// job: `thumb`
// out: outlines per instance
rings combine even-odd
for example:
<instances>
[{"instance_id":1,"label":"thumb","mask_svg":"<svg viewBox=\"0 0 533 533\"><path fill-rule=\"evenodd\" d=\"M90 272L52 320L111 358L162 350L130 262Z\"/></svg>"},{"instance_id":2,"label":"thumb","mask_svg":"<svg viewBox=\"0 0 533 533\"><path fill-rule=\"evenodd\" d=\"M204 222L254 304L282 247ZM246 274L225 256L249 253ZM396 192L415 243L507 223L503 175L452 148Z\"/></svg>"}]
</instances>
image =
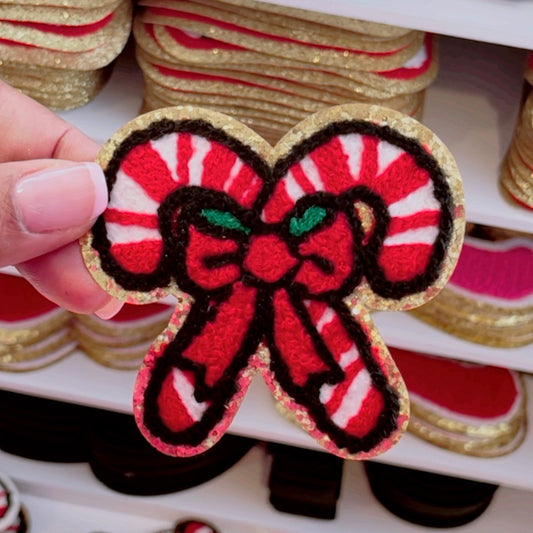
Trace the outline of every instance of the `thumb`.
<instances>
[{"instance_id":1,"label":"thumb","mask_svg":"<svg viewBox=\"0 0 533 533\"><path fill-rule=\"evenodd\" d=\"M17 264L42 255L59 248L81 237L92 225L96 217L105 209L107 202L107 189L104 175L100 167L95 163L77 163L59 160L34 160L0 164L0 266Z\"/></svg>"}]
</instances>

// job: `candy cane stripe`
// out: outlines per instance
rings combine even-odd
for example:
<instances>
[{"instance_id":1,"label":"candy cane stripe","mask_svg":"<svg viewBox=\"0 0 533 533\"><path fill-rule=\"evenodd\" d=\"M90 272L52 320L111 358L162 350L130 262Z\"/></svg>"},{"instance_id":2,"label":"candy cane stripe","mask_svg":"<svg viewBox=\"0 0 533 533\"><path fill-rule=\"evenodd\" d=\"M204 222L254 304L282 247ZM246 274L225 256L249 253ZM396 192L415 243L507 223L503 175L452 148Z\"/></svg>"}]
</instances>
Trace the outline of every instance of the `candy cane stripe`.
<instances>
[{"instance_id":1,"label":"candy cane stripe","mask_svg":"<svg viewBox=\"0 0 533 533\"><path fill-rule=\"evenodd\" d=\"M289 171L285 180L284 181L286 191L288 195L294 204L299 198L305 195L305 191L301 187L295 178L292 172Z\"/></svg>"},{"instance_id":2,"label":"candy cane stripe","mask_svg":"<svg viewBox=\"0 0 533 533\"><path fill-rule=\"evenodd\" d=\"M164 136L159 139L150 141L151 147L158 153L162 160L166 162L169 171L173 180L178 183L180 180L177 173L177 139L178 133L173 133Z\"/></svg>"},{"instance_id":3,"label":"candy cane stripe","mask_svg":"<svg viewBox=\"0 0 533 533\"><path fill-rule=\"evenodd\" d=\"M367 369L362 369L355 377L348 388L347 392L344 396L338 409L332 414L331 418L334 423L341 428L345 428L353 417L357 416L366 397L372 386L372 381Z\"/></svg>"},{"instance_id":4,"label":"candy cane stripe","mask_svg":"<svg viewBox=\"0 0 533 533\"><path fill-rule=\"evenodd\" d=\"M392 217L404 217L412 215L420 211L425 210L429 211L432 210L440 211L440 206L434 195L434 187L432 182L428 181L417 189L411 192L403 198L389 205L389 212Z\"/></svg>"},{"instance_id":5,"label":"candy cane stripe","mask_svg":"<svg viewBox=\"0 0 533 533\"><path fill-rule=\"evenodd\" d=\"M312 185L315 191L324 191L324 185L321 179L319 170L314 162L311 157L307 156L300 161L300 166L307 179Z\"/></svg>"},{"instance_id":6,"label":"candy cane stripe","mask_svg":"<svg viewBox=\"0 0 533 533\"><path fill-rule=\"evenodd\" d=\"M349 134L345 135L340 135L339 138L343 151L347 158L347 163L350 174L353 176L355 183L359 180L362 162L363 144L363 140L361 134Z\"/></svg>"},{"instance_id":7,"label":"candy cane stripe","mask_svg":"<svg viewBox=\"0 0 533 533\"><path fill-rule=\"evenodd\" d=\"M377 175L380 175L405 152L400 148L387 142L381 141L378 145L377 149L378 159L378 166Z\"/></svg>"},{"instance_id":8,"label":"candy cane stripe","mask_svg":"<svg viewBox=\"0 0 533 533\"><path fill-rule=\"evenodd\" d=\"M122 209L126 207L128 211L134 211L140 213L153 214L157 213L159 203L148 195L143 187L126 174L122 169L117 172L117 178L110 195L109 208Z\"/></svg>"},{"instance_id":9,"label":"candy cane stripe","mask_svg":"<svg viewBox=\"0 0 533 533\"><path fill-rule=\"evenodd\" d=\"M387 237L384 242L384 246L394 246L410 244L426 244L433 245L439 233L439 228L435 226L429 226L420 228L406 230L406 231Z\"/></svg>"},{"instance_id":10,"label":"candy cane stripe","mask_svg":"<svg viewBox=\"0 0 533 533\"><path fill-rule=\"evenodd\" d=\"M243 165L241 160L238 158L236 158L230 171L228 179L224 182L223 188L224 192L228 193L235 181Z\"/></svg>"},{"instance_id":11,"label":"candy cane stripe","mask_svg":"<svg viewBox=\"0 0 533 533\"><path fill-rule=\"evenodd\" d=\"M193 185L202 186L202 179L204 172L204 167L203 165L204 159L211 147L210 141L200 136L193 135L191 140L192 142L193 153L188 163L189 177L189 185Z\"/></svg>"},{"instance_id":12,"label":"candy cane stripe","mask_svg":"<svg viewBox=\"0 0 533 533\"><path fill-rule=\"evenodd\" d=\"M172 368L173 380L173 386L177 395L193 421L196 422L201 419L208 406L208 402L197 402L194 397L194 386L179 368Z\"/></svg>"}]
</instances>

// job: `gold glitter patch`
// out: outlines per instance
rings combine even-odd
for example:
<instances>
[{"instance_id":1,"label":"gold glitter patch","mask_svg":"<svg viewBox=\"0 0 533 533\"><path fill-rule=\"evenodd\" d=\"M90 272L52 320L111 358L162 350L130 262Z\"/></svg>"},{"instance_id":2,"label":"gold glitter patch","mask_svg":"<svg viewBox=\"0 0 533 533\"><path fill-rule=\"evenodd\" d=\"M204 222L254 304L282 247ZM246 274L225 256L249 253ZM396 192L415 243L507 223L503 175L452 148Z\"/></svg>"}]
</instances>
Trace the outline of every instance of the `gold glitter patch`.
<instances>
[{"instance_id":1,"label":"gold glitter patch","mask_svg":"<svg viewBox=\"0 0 533 533\"><path fill-rule=\"evenodd\" d=\"M31 5L31 7L25 6L19 2L15 4L6 4L4 0L0 2L0 20L7 21L14 21L35 22L43 24L76 25L82 25L94 23L102 19L114 10L124 0L113 0L110 4L99 7L83 9L77 7L42 5Z\"/></svg>"},{"instance_id":2,"label":"gold glitter patch","mask_svg":"<svg viewBox=\"0 0 533 533\"><path fill-rule=\"evenodd\" d=\"M230 44L242 46L272 56L323 65L363 70L378 71L391 70L400 67L418 51L422 45L424 37L423 33L415 33L408 44L386 55L373 55L369 53L355 53L347 49L343 50L327 49L289 42L278 41L271 39L257 37L240 32L230 30L211 24L180 18L169 18L151 13L147 11L140 16L143 22L164 26L170 26L207 36ZM160 36L156 34L159 41Z\"/></svg>"},{"instance_id":3,"label":"gold glitter patch","mask_svg":"<svg viewBox=\"0 0 533 533\"><path fill-rule=\"evenodd\" d=\"M110 22L103 27L94 31L89 34L75 36L41 30L34 27L15 24L0 21L0 36L4 39L12 41L19 44L29 45L55 51L68 52L83 52L92 50L106 44L110 40L125 27L129 29L131 26L131 20L132 12L130 3L123 1L118 6Z\"/></svg>"},{"instance_id":4,"label":"gold glitter patch","mask_svg":"<svg viewBox=\"0 0 533 533\"><path fill-rule=\"evenodd\" d=\"M243 28L266 34L268 39L269 35L330 47L348 48L352 50L371 52L387 52L391 50L397 50L410 44L417 32L413 30L409 31L398 37L391 38L377 37L362 33L350 32L342 29L332 30L328 32L315 31L325 26L303 21L291 26L284 17L273 14L265 17L263 13L242 8L232 10L225 3L189 1L184 2L164 3L165 7L178 10L185 13L189 13L227 22ZM142 0L138 3L143 6L161 7L161 2L157 0ZM169 15L169 24L172 19Z\"/></svg>"},{"instance_id":5,"label":"gold glitter patch","mask_svg":"<svg viewBox=\"0 0 533 533\"><path fill-rule=\"evenodd\" d=\"M324 13L279 5L265 2L261 2L254 0L224 0L224 3L246 8L252 11L259 12L265 16L266 13L280 16L281 17L291 17L300 20L312 22L338 29L347 29L359 33L383 37L388 37L401 36L411 30L395 26L360 20Z\"/></svg>"}]
</instances>

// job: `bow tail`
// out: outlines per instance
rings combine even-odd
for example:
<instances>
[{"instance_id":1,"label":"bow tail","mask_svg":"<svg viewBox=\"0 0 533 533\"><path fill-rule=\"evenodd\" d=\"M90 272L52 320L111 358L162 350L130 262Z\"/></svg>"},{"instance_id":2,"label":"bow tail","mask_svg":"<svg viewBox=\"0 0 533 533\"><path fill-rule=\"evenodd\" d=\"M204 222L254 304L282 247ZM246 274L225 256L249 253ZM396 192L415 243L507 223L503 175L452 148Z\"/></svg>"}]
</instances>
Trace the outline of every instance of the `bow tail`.
<instances>
[{"instance_id":1,"label":"bow tail","mask_svg":"<svg viewBox=\"0 0 533 533\"><path fill-rule=\"evenodd\" d=\"M135 413L138 425L150 443L165 454L181 456L191 456L205 451L220 439L231 422L242 400L251 380L253 369L248 367L248 361L257 348L257 332L256 289L236 283L224 301L196 301L184 323L171 342L155 343L138 376L135 388Z\"/></svg>"},{"instance_id":2,"label":"bow tail","mask_svg":"<svg viewBox=\"0 0 533 533\"><path fill-rule=\"evenodd\" d=\"M408 417L408 402L405 386L383 342L377 339L368 313L360 309L355 318L343 303L334 307L322 301L299 301L284 291L278 291L273 300L274 314L274 331L269 343L271 358L270 370L264 375L274 393L288 409L294 411L303 428L332 452L343 457L366 459L383 452L396 442L405 429Z\"/></svg>"}]
</instances>

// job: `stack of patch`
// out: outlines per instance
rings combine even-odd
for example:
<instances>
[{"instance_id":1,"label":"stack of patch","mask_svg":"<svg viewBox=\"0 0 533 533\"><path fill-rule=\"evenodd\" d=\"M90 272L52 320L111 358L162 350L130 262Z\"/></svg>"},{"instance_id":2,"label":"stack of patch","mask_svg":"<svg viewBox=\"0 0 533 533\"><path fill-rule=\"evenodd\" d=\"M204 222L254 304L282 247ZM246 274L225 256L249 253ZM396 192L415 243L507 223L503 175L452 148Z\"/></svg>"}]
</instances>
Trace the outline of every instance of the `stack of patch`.
<instances>
[{"instance_id":1,"label":"stack of patch","mask_svg":"<svg viewBox=\"0 0 533 533\"><path fill-rule=\"evenodd\" d=\"M533 343L533 236L509 231L480 226L475 226L470 229L465 241L455 270L445 288L433 300L410 312L416 317L449 333L473 342L491 346L504 347L514 347Z\"/></svg>"},{"instance_id":2,"label":"stack of patch","mask_svg":"<svg viewBox=\"0 0 533 533\"><path fill-rule=\"evenodd\" d=\"M71 109L86 104L98 93L109 77L112 63L124 47L131 31L132 9L131 0L26 0L0 0L0 78L52 109L61 110Z\"/></svg>"},{"instance_id":3,"label":"stack of patch","mask_svg":"<svg viewBox=\"0 0 533 533\"><path fill-rule=\"evenodd\" d=\"M70 325L71 314L58 307L38 293L24 278L4 274L0 274L0 337L0 370L17 371L28 371L43 367L59 360L71 353L77 347Z\"/></svg>"},{"instance_id":4,"label":"stack of patch","mask_svg":"<svg viewBox=\"0 0 533 533\"><path fill-rule=\"evenodd\" d=\"M533 209L533 91L529 90L519 116L514 135L500 171L500 182L505 193L516 203L529 209ZM533 86L533 53L531 53L526 67L525 78L529 84Z\"/></svg>"},{"instance_id":5,"label":"stack of patch","mask_svg":"<svg viewBox=\"0 0 533 533\"><path fill-rule=\"evenodd\" d=\"M486 458L500 456L512 452L522 443L526 433L527 421L525 388L520 375L508 369L462 362L393 348L389 349L405 381L409 393L411 412L408 431L435 445L461 454Z\"/></svg>"},{"instance_id":6,"label":"stack of patch","mask_svg":"<svg viewBox=\"0 0 533 533\"><path fill-rule=\"evenodd\" d=\"M134 23L138 62L142 69L145 82L144 111L168 106L190 104L205 107L231 115L254 129L273 144L290 128L310 114L326 107L349 102L364 102L390 107L417 118L421 118L425 90L437 74L437 58L432 37L421 32L248 0L140 0L142 10Z\"/></svg>"},{"instance_id":7,"label":"stack of patch","mask_svg":"<svg viewBox=\"0 0 533 533\"><path fill-rule=\"evenodd\" d=\"M161 303L153 303L144 305L137 305L125 304L116 316L109 320L103 320L93 315L76 315L74 319L74 327L78 341L78 346L90 357L99 363L117 369L138 369L152 342L167 326L173 310L171 306Z\"/></svg>"}]
</instances>

